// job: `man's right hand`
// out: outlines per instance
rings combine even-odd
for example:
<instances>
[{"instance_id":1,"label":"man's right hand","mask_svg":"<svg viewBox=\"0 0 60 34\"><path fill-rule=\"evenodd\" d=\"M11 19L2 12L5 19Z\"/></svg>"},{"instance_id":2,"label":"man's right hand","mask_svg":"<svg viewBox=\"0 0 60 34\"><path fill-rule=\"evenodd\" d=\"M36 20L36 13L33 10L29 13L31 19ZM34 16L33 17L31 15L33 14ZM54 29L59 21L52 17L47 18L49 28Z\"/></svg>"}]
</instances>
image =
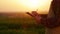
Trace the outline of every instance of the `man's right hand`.
<instances>
[{"instance_id":1,"label":"man's right hand","mask_svg":"<svg viewBox=\"0 0 60 34\"><path fill-rule=\"evenodd\" d=\"M27 14L33 17L34 17L35 21L36 19L37 24L40 24L42 18L36 11L32 11L32 13L26 12Z\"/></svg>"}]
</instances>

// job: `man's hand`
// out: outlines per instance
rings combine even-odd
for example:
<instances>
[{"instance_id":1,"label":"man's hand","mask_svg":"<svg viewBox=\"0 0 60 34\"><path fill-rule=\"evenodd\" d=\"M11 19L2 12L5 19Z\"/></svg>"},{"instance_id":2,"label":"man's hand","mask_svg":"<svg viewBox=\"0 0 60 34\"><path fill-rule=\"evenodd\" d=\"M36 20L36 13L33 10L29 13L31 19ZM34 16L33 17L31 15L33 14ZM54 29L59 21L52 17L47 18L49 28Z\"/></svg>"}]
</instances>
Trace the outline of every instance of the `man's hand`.
<instances>
[{"instance_id":1,"label":"man's hand","mask_svg":"<svg viewBox=\"0 0 60 34\"><path fill-rule=\"evenodd\" d=\"M35 11L32 11L32 13L26 12L27 14L35 18L35 19L38 25L39 23L40 25L41 20L41 16Z\"/></svg>"}]
</instances>

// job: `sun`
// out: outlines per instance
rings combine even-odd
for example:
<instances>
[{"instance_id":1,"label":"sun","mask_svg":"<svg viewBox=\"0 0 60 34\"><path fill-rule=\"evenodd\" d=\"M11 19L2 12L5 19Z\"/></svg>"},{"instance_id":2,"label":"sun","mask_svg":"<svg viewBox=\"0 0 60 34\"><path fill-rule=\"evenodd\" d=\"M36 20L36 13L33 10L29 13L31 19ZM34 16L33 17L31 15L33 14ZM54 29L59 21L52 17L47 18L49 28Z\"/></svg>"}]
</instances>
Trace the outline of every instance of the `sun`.
<instances>
[{"instance_id":1,"label":"sun","mask_svg":"<svg viewBox=\"0 0 60 34\"><path fill-rule=\"evenodd\" d=\"M31 8L36 8L38 6L39 2L40 1L34 0L20 0L19 2L23 5L28 7Z\"/></svg>"},{"instance_id":2,"label":"sun","mask_svg":"<svg viewBox=\"0 0 60 34\"><path fill-rule=\"evenodd\" d=\"M32 9L38 9L39 7L42 8L47 4L49 3L49 0L18 0L18 2L24 6L29 8Z\"/></svg>"}]
</instances>

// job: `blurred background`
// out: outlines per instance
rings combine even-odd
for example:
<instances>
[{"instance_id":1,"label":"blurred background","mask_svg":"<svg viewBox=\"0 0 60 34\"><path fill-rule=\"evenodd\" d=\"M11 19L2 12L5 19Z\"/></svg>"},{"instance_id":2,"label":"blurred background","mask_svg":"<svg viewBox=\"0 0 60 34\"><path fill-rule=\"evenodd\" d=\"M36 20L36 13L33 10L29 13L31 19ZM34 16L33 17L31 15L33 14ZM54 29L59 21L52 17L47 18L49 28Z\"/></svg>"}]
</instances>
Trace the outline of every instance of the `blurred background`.
<instances>
[{"instance_id":1,"label":"blurred background","mask_svg":"<svg viewBox=\"0 0 60 34\"><path fill-rule=\"evenodd\" d=\"M36 22L33 17L30 16L25 13L28 12L37 11L40 15L44 16L42 17L45 18L49 11L50 5L52 0L0 0L0 34L44 34L45 33L44 26L42 25L36 25ZM37 10L37 9L38 9L39 10Z\"/></svg>"}]
</instances>

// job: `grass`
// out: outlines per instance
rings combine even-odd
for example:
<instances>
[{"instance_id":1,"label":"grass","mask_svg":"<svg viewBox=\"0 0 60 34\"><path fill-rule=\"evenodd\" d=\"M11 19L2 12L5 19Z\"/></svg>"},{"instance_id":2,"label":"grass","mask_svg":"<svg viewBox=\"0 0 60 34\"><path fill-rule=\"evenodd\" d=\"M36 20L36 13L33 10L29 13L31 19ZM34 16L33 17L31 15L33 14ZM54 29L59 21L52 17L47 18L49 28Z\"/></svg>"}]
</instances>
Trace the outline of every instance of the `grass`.
<instances>
[{"instance_id":1,"label":"grass","mask_svg":"<svg viewBox=\"0 0 60 34\"><path fill-rule=\"evenodd\" d=\"M36 26L35 24L35 20L32 18L12 18L4 17L0 17L0 34L44 34L45 30L44 32L44 27L41 25Z\"/></svg>"}]
</instances>

